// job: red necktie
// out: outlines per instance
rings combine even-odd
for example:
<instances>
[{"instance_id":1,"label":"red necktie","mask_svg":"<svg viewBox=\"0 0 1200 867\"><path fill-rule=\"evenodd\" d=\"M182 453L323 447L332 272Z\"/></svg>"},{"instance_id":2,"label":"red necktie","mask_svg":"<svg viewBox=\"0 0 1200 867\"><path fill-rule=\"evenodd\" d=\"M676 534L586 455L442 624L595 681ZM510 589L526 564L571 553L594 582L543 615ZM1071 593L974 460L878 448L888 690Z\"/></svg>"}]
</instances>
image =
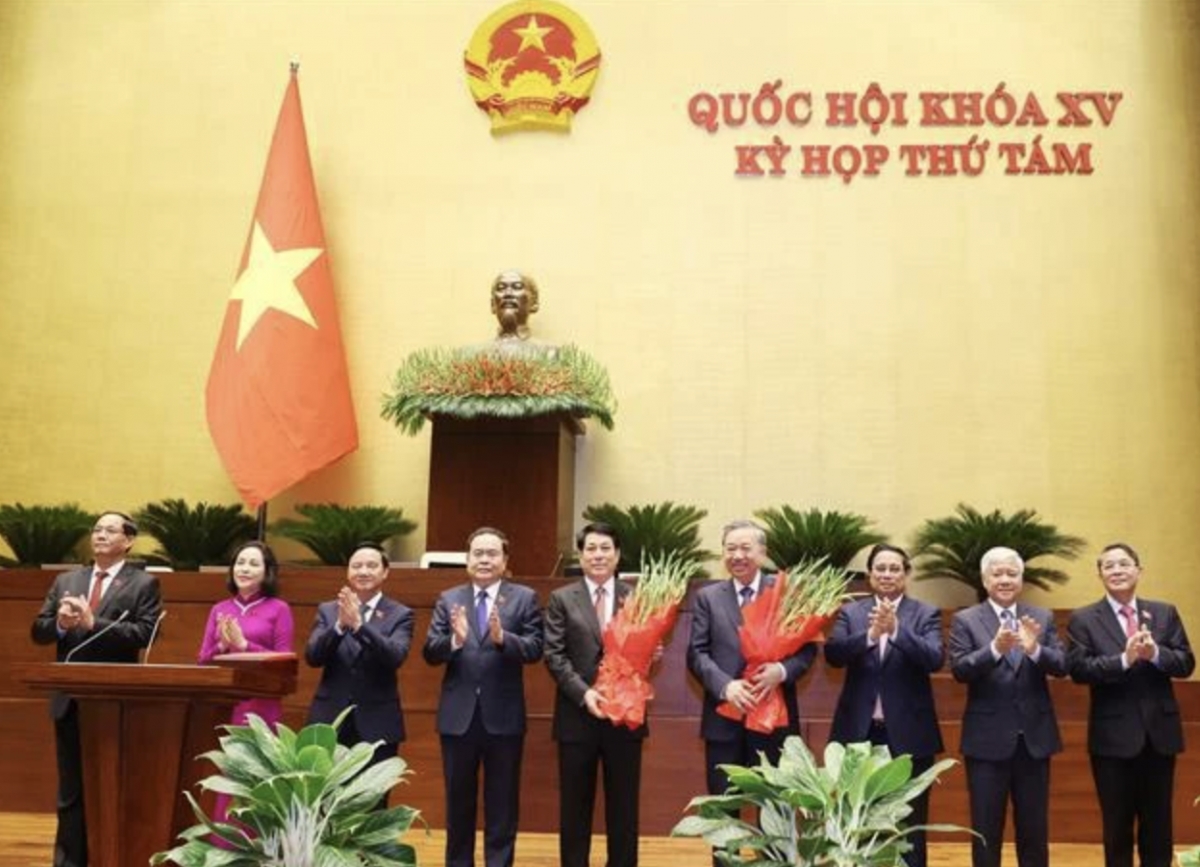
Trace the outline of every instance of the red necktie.
<instances>
[{"instance_id":1,"label":"red necktie","mask_svg":"<svg viewBox=\"0 0 1200 867\"><path fill-rule=\"evenodd\" d=\"M1138 629L1136 610L1132 606L1125 605L1119 609L1125 620L1125 629L1127 637L1132 637L1137 633Z\"/></svg>"},{"instance_id":2,"label":"red necktie","mask_svg":"<svg viewBox=\"0 0 1200 867\"><path fill-rule=\"evenodd\" d=\"M93 612L97 610L101 602L103 591L103 582L107 577L107 573L103 571L96 571L88 602L89 607Z\"/></svg>"}]
</instances>

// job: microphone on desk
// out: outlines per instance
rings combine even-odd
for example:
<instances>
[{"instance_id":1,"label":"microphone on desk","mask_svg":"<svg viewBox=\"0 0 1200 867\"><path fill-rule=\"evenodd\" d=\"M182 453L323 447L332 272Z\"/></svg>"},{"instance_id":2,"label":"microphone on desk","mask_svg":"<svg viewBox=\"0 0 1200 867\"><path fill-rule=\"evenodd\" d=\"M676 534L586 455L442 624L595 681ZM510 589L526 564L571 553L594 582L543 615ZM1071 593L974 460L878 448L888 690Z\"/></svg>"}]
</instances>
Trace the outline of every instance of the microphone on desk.
<instances>
[{"instance_id":1,"label":"microphone on desk","mask_svg":"<svg viewBox=\"0 0 1200 867\"><path fill-rule=\"evenodd\" d=\"M142 658L142 665L147 664L153 645L159 631L160 626L167 613L165 608L160 613L157 618L144 652Z\"/></svg>"},{"instance_id":2,"label":"microphone on desk","mask_svg":"<svg viewBox=\"0 0 1200 867\"><path fill-rule=\"evenodd\" d=\"M85 647L94 642L127 618L130 612L126 609L121 612L118 618L112 621L105 627L89 637L67 653L63 660L64 663L69 663L74 655Z\"/></svg>"}]
</instances>

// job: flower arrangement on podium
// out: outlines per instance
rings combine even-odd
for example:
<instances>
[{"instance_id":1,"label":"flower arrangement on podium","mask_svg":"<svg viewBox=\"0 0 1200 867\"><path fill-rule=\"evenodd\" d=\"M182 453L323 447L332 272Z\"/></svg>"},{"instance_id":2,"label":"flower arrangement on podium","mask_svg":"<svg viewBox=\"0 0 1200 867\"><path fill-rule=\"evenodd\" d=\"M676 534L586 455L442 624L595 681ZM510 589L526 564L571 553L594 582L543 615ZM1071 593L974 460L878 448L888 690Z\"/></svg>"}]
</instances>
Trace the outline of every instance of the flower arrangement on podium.
<instances>
[{"instance_id":1,"label":"flower arrangement on podium","mask_svg":"<svg viewBox=\"0 0 1200 867\"><path fill-rule=\"evenodd\" d=\"M780 571L773 582L762 589L754 600L742 609L743 625L738 629L741 652L746 661L746 670L751 671L763 664L778 661L792 655L809 642L823 639L823 631L848 596L847 590L851 577L846 570L830 566L823 560ZM718 705L717 712L728 718L743 721L746 728L759 733L768 734L787 725L787 712L781 686L777 686L746 715L727 701Z\"/></svg>"},{"instance_id":2,"label":"flower arrangement on podium","mask_svg":"<svg viewBox=\"0 0 1200 867\"><path fill-rule=\"evenodd\" d=\"M671 552L660 557L643 558L639 580L623 605L606 627L603 637L603 654L594 687L603 698L602 708L609 721L635 730L645 722L646 705L654 696L654 689L648 678L650 669L665 638L674 625L679 607L687 593L688 585L696 570L695 560Z\"/></svg>"},{"instance_id":3,"label":"flower arrangement on podium","mask_svg":"<svg viewBox=\"0 0 1200 867\"><path fill-rule=\"evenodd\" d=\"M573 345L552 346L497 343L481 347L419 349L407 357L394 375L391 392L384 397L382 415L408 435L417 434L428 416L440 415L466 419L481 417L514 418L560 414L595 419L607 429L612 429L615 403L606 369L593 358Z\"/></svg>"}]
</instances>

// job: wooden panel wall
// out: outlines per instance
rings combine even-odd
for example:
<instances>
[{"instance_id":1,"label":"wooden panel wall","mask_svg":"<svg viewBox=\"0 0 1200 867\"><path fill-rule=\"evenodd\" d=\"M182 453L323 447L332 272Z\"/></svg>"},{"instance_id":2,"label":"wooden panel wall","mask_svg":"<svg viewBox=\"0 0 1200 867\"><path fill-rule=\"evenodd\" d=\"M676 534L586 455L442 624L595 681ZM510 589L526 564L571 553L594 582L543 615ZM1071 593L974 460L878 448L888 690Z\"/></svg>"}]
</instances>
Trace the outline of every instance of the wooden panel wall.
<instances>
[{"instance_id":1,"label":"wooden panel wall","mask_svg":"<svg viewBox=\"0 0 1200 867\"><path fill-rule=\"evenodd\" d=\"M53 647L37 647L29 640L29 626L54 575L41 571L0 570L0 722L0 812L51 812L54 807L54 756L52 728L44 700L26 691L12 676L10 661L53 660ZM645 834L667 834L691 796L704 790L703 744L697 733L701 691L686 672L684 658L690 618L685 610L654 680L657 693L644 760L642 795L642 827ZM398 799L421 809L434 828L444 824L440 747L433 723L442 671L425 664L419 653L438 592L465 579L458 570L393 570L385 590L417 610L416 647L399 674L410 738L401 751L415 773ZM1067 750L1053 761L1050 831L1054 840L1064 842L1100 842L1100 824L1086 752L1087 690L1068 682L1056 682L1053 691ZM553 685L543 665L534 665L526 673L531 722L525 749L521 821L523 831L554 831L557 827L556 756L549 732ZM181 663L193 662L210 605L225 595L224 574L166 573L161 576L167 615L151 661ZM1177 683L1191 751L1182 756L1176 772L1176 828L1195 827L1200 815L1190 805L1200 791L1200 682ZM331 598L343 580L340 569L297 569L284 571L283 594L293 606L297 625L296 651L301 654L318 602ZM805 739L815 750L823 750L842 674L818 662L799 686ZM968 824L965 774L958 767L933 794L932 821ZM966 690L944 673L934 678L946 744L955 751ZM319 674L302 664L298 692L285 703L287 724L300 726ZM560 581L530 580L544 600Z\"/></svg>"}]
</instances>

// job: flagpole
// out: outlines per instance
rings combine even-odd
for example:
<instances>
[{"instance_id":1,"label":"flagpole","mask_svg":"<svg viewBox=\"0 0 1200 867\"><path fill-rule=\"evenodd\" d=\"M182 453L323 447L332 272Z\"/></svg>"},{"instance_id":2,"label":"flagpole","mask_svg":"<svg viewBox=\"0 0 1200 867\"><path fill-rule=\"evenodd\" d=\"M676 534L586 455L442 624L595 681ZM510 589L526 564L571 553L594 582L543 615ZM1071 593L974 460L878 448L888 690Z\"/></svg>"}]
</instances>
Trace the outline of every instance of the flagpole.
<instances>
[{"instance_id":1,"label":"flagpole","mask_svg":"<svg viewBox=\"0 0 1200 867\"><path fill-rule=\"evenodd\" d=\"M263 502L257 509L257 520L256 537L258 541L265 543L267 526L267 503Z\"/></svg>"}]
</instances>

